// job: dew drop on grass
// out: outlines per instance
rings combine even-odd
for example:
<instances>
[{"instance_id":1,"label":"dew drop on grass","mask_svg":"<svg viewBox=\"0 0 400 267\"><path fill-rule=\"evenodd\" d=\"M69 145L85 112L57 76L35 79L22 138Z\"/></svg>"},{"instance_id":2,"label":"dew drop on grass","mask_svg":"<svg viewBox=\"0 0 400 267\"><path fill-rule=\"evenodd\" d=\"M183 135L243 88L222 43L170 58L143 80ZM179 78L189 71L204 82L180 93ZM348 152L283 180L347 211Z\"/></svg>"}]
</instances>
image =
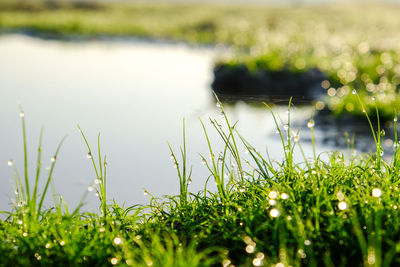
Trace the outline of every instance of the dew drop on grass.
<instances>
[{"instance_id":1,"label":"dew drop on grass","mask_svg":"<svg viewBox=\"0 0 400 267\"><path fill-rule=\"evenodd\" d=\"M340 192L337 192L336 196L340 202L341 201L344 200L345 196L342 191L338 191Z\"/></svg>"},{"instance_id":2,"label":"dew drop on grass","mask_svg":"<svg viewBox=\"0 0 400 267\"><path fill-rule=\"evenodd\" d=\"M56 160L56 156L54 156L51 158L51 162L55 162Z\"/></svg>"},{"instance_id":3,"label":"dew drop on grass","mask_svg":"<svg viewBox=\"0 0 400 267\"><path fill-rule=\"evenodd\" d=\"M100 184L101 180L99 179L95 179L94 182L94 184Z\"/></svg>"},{"instance_id":4,"label":"dew drop on grass","mask_svg":"<svg viewBox=\"0 0 400 267\"><path fill-rule=\"evenodd\" d=\"M61 245L59 246L64 246L65 245L65 241L63 240L61 240L59 244Z\"/></svg>"},{"instance_id":5,"label":"dew drop on grass","mask_svg":"<svg viewBox=\"0 0 400 267\"><path fill-rule=\"evenodd\" d=\"M300 136L296 134L293 139L295 143L296 142L299 142L300 138Z\"/></svg>"},{"instance_id":6,"label":"dew drop on grass","mask_svg":"<svg viewBox=\"0 0 400 267\"><path fill-rule=\"evenodd\" d=\"M400 145L400 141L396 142L394 142L393 146L395 151Z\"/></svg>"},{"instance_id":7,"label":"dew drop on grass","mask_svg":"<svg viewBox=\"0 0 400 267\"><path fill-rule=\"evenodd\" d=\"M247 253L252 254L250 253L254 253L255 249L255 245L254 244L251 244L247 245L245 249Z\"/></svg>"},{"instance_id":8,"label":"dew drop on grass","mask_svg":"<svg viewBox=\"0 0 400 267\"><path fill-rule=\"evenodd\" d=\"M270 216L274 218L279 217L280 215L280 211L278 209L274 208L270 210Z\"/></svg>"},{"instance_id":9,"label":"dew drop on grass","mask_svg":"<svg viewBox=\"0 0 400 267\"><path fill-rule=\"evenodd\" d=\"M289 128L289 125L288 124L284 124L283 127L286 132Z\"/></svg>"},{"instance_id":10,"label":"dew drop on grass","mask_svg":"<svg viewBox=\"0 0 400 267\"><path fill-rule=\"evenodd\" d=\"M86 156L89 160L90 158L91 160L92 156L91 152L88 152Z\"/></svg>"},{"instance_id":11,"label":"dew drop on grass","mask_svg":"<svg viewBox=\"0 0 400 267\"><path fill-rule=\"evenodd\" d=\"M280 195L281 199L285 200L289 199L289 195L287 193L283 193Z\"/></svg>"},{"instance_id":12,"label":"dew drop on grass","mask_svg":"<svg viewBox=\"0 0 400 267\"><path fill-rule=\"evenodd\" d=\"M144 190L144 195L148 195L148 191L146 190Z\"/></svg>"},{"instance_id":13,"label":"dew drop on grass","mask_svg":"<svg viewBox=\"0 0 400 267\"><path fill-rule=\"evenodd\" d=\"M224 259L222 262L222 266L225 267L231 266L231 261L228 259Z\"/></svg>"},{"instance_id":14,"label":"dew drop on grass","mask_svg":"<svg viewBox=\"0 0 400 267\"><path fill-rule=\"evenodd\" d=\"M221 106L219 102L217 102L216 105L217 108L221 108Z\"/></svg>"},{"instance_id":15,"label":"dew drop on grass","mask_svg":"<svg viewBox=\"0 0 400 267\"><path fill-rule=\"evenodd\" d=\"M14 163L13 160L10 160L7 162L8 166L13 166Z\"/></svg>"},{"instance_id":16,"label":"dew drop on grass","mask_svg":"<svg viewBox=\"0 0 400 267\"><path fill-rule=\"evenodd\" d=\"M256 255L256 258L263 260L265 257L264 253L260 252L259 251Z\"/></svg>"},{"instance_id":17,"label":"dew drop on grass","mask_svg":"<svg viewBox=\"0 0 400 267\"><path fill-rule=\"evenodd\" d=\"M397 122L397 117L396 117L392 120L395 122Z\"/></svg>"},{"instance_id":18,"label":"dew drop on grass","mask_svg":"<svg viewBox=\"0 0 400 267\"><path fill-rule=\"evenodd\" d=\"M273 199L270 199L268 203L272 206L275 206L277 203L277 201Z\"/></svg>"},{"instance_id":19,"label":"dew drop on grass","mask_svg":"<svg viewBox=\"0 0 400 267\"><path fill-rule=\"evenodd\" d=\"M111 258L110 262L111 262L112 265L116 265L118 263L118 259L116 258Z\"/></svg>"},{"instance_id":20,"label":"dew drop on grass","mask_svg":"<svg viewBox=\"0 0 400 267\"><path fill-rule=\"evenodd\" d=\"M378 188L374 188L372 191L372 196L377 198L382 196L382 190Z\"/></svg>"},{"instance_id":21,"label":"dew drop on grass","mask_svg":"<svg viewBox=\"0 0 400 267\"><path fill-rule=\"evenodd\" d=\"M20 112L20 117L23 118L24 116L24 112Z\"/></svg>"},{"instance_id":22,"label":"dew drop on grass","mask_svg":"<svg viewBox=\"0 0 400 267\"><path fill-rule=\"evenodd\" d=\"M29 236L28 235L27 231L26 233L25 231L22 235L25 237Z\"/></svg>"},{"instance_id":23,"label":"dew drop on grass","mask_svg":"<svg viewBox=\"0 0 400 267\"><path fill-rule=\"evenodd\" d=\"M94 187L92 186L88 186L87 190L90 192L94 190Z\"/></svg>"},{"instance_id":24,"label":"dew drop on grass","mask_svg":"<svg viewBox=\"0 0 400 267\"><path fill-rule=\"evenodd\" d=\"M220 164L223 163L223 158L221 157L219 157L217 162Z\"/></svg>"},{"instance_id":25,"label":"dew drop on grass","mask_svg":"<svg viewBox=\"0 0 400 267\"><path fill-rule=\"evenodd\" d=\"M118 246L119 244L120 246L123 242L123 241L120 237L116 237L113 239L113 243Z\"/></svg>"},{"instance_id":26,"label":"dew drop on grass","mask_svg":"<svg viewBox=\"0 0 400 267\"><path fill-rule=\"evenodd\" d=\"M367 260L369 265L374 265L375 261L375 256L373 252L371 253L369 252L368 258Z\"/></svg>"},{"instance_id":27,"label":"dew drop on grass","mask_svg":"<svg viewBox=\"0 0 400 267\"><path fill-rule=\"evenodd\" d=\"M315 123L314 120L310 120L309 122L308 120L307 127L310 128L314 127Z\"/></svg>"},{"instance_id":28,"label":"dew drop on grass","mask_svg":"<svg viewBox=\"0 0 400 267\"><path fill-rule=\"evenodd\" d=\"M298 252L298 253L302 259L305 259L307 256L303 249L299 249Z\"/></svg>"},{"instance_id":29,"label":"dew drop on grass","mask_svg":"<svg viewBox=\"0 0 400 267\"><path fill-rule=\"evenodd\" d=\"M384 154L384 150L381 150L380 152L380 156L383 156Z\"/></svg>"},{"instance_id":30,"label":"dew drop on grass","mask_svg":"<svg viewBox=\"0 0 400 267\"><path fill-rule=\"evenodd\" d=\"M203 166L204 165L206 164L206 160L204 159L203 158L201 162Z\"/></svg>"},{"instance_id":31,"label":"dew drop on grass","mask_svg":"<svg viewBox=\"0 0 400 267\"><path fill-rule=\"evenodd\" d=\"M177 169L178 167L178 163L175 162L173 165L173 167Z\"/></svg>"},{"instance_id":32,"label":"dew drop on grass","mask_svg":"<svg viewBox=\"0 0 400 267\"><path fill-rule=\"evenodd\" d=\"M192 182L192 179L188 179L188 184L189 186Z\"/></svg>"},{"instance_id":33,"label":"dew drop on grass","mask_svg":"<svg viewBox=\"0 0 400 267\"><path fill-rule=\"evenodd\" d=\"M268 195L269 198L274 199L278 197L278 193L275 191L270 191Z\"/></svg>"},{"instance_id":34,"label":"dew drop on grass","mask_svg":"<svg viewBox=\"0 0 400 267\"><path fill-rule=\"evenodd\" d=\"M374 96L371 98L373 102L374 100L375 102L376 98Z\"/></svg>"},{"instance_id":35,"label":"dew drop on grass","mask_svg":"<svg viewBox=\"0 0 400 267\"><path fill-rule=\"evenodd\" d=\"M340 201L338 205L338 208L341 210L347 210L348 208L348 204L346 202L342 201Z\"/></svg>"},{"instance_id":36,"label":"dew drop on grass","mask_svg":"<svg viewBox=\"0 0 400 267\"><path fill-rule=\"evenodd\" d=\"M253 265L256 266L262 266L263 265L263 261L262 260L258 258L254 258L252 262Z\"/></svg>"},{"instance_id":37,"label":"dew drop on grass","mask_svg":"<svg viewBox=\"0 0 400 267\"><path fill-rule=\"evenodd\" d=\"M306 239L304 242L304 245L308 246L311 245L311 241Z\"/></svg>"},{"instance_id":38,"label":"dew drop on grass","mask_svg":"<svg viewBox=\"0 0 400 267\"><path fill-rule=\"evenodd\" d=\"M275 267L285 267L285 265L281 262L280 262L276 264Z\"/></svg>"},{"instance_id":39,"label":"dew drop on grass","mask_svg":"<svg viewBox=\"0 0 400 267\"><path fill-rule=\"evenodd\" d=\"M352 93L354 96L357 92L355 89L353 89Z\"/></svg>"},{"instance_id":40,"label":"dew drop on grass","mask_svg":"<svg viewBox=\"0 0 400 267\"><path fill-rule=\"evenodd\" d=\"M51 244L50 243L46 243L45 248L47 249L51 248Z\"/></svg>"},{"instance_id":41,"label":"dew drop on grass","mask_svg":"<svg viewBox=\"0 0 400 267\"><path fill-rule=\"evenodd\" d=\"M381 132L381 136L385 136L386 133L384 129L382 129Z\"/></svg>"}]
</instances>

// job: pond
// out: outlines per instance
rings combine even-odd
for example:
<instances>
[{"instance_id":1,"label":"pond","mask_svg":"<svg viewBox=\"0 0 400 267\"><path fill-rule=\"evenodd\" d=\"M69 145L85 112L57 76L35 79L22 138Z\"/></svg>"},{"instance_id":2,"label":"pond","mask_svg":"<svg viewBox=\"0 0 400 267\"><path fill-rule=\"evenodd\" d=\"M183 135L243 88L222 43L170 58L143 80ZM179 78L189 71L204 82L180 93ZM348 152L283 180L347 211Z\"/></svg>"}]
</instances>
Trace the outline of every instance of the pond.
<instances>
[{"instance_id":1,"label":"pond","mask_svg":"<svg viewBox=\"0 0 400 267\"><path fill-rule=\"evenodd\" d=\"M40 127L44 126L43 176L58 143L66 135L68 135L58 158L54 174L54 191L62 195L70 207L74 208L95 177L91 162L86 157L88 151L77 128L79 123L94 150L97 144L97 133L101 134L102 152L107 155L108 167L108 198L126 206L148 203L148 197L142 193L144 188L157 197L178 193L178 179L171 160L167 140L176 152L182 143L182 120L186 121L188 159L193 168L191 191L196 192L203 189L209 171L201 164L201 154L208 158L209 153L200 120L206 123L214 145L221 148L221 143L209 122L209 117L221 120L210 87L213 78L212 69L214 61L225 51L221 48L192 47L177 43L172 44L132 40L96 40L74 41L44 40L17 34L0 35L0 87L1 91L0 106L0 122L3 126L0 132L0 210L9 210L12 196L13 170L6 163L12 158L22 173L23 161L22 135L18 107L19 103L23 107L27 124L30 176L33 178ZM265 154L267 148L271 158L279 162L283 156L282 149L271 114L264 108L257 108L241 103L225 108L232 122L238 121L238 130L248 141ZM312 113L312 108L295 106L291 113L292 119L309 140L309 129L305 126ZM84 209L95 211L100 203L92 191L87 198ZM318 144L318 152L330 150L334 147L319 141L323 135L321 131L316 133ZM285 122L287 108L283 106L273 109ZM311 142L304 142L302 146L308 156L312 155ZM49 206L52 202L50 195L47 200Z\"/></svg>"}]
</instances>

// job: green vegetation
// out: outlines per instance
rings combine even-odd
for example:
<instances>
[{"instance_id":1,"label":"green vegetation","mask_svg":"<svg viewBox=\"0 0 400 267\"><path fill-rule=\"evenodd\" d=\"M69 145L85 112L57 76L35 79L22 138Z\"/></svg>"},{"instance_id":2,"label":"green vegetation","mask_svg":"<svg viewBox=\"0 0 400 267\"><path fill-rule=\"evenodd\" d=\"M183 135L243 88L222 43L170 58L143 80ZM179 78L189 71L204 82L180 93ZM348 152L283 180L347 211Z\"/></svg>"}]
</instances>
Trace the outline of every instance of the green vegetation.
<instances>
[{"instance_id":1,"label":"green vegetation","mask_svg":"<svg viewBox=\"0 0 400 267\"><path fill-rule=\"evenodd\" d=\"M134 36L160 39L181 40L191 43L225 44L230 45L235 49L236 53L228 58L221 59L219 64L235 66L245 63L252 71L263 70L273 71L285 69L295 72L302 72L316 67L326 74L327 81L323 85L327 90L327 96L323 103L317 103L317 108L327 107L338 115L346 113L362 116L363 111L351 93L355 88L363 99L367 110L374 110L374 105L378 105L382 119L391 120L398 111L399 104L398 86L400 79L399 26L400 28L399 6L386 4L351 4L336 6L287 6L279 7L257 6L231 6L212 4L145 3L141 2L127 3L88 2L72 1L22 1L0 0L0 28L7 30L22 30L31 31L38 34L62 36L68 35L111 36Z\"/></svg>"},{"instance_id":2,"label":"green vegetation","mask_svg":"<svg viewBox=\"0 0 400 267\"><path fill-rule=\"evenodd\" d=\"M209 128L203 123L205 142L209 149L210 157L204 156L203 161L210 174L208 183L216 183L216 190L210 190L206 184L203 191L196 193L190 192L191 170L186 159L185 126L183 130L183 145L177 155L171 147L171 157L180 181L180 194L160 200L150 195L151 201L149 205L124 208L108 200L106 194L106 158L101 154L99 136L96 153L90 146L82 132L95 173L95 179L88 191L96 190L100 200L100 212L96 214L81 212L81 205L71 212L62 199L52 208L43 210L39 199L45 198L47 185L51 178L51 171L42 195L38 194L37 182L40 178L41 160L41 139L38 150L37 169L34 176L34 188L30 190L24 116L21 112L24 146L24 175L22 180L15 167L15 205L5 220L0 221L0 252L2 256L1 264L7 266L43 265L48 266L104 265L143 266L290 266L394 266L400 264L400 219L397 212L400 207L399 189L400 151L396 134L394 142L394 154L389 162L384 160L382 146L384 135L378 122L374 130L368 113L364 114L370 124L376 147L375 153L352 156L348 158L339 151L318 155L314 152L309 159L304 153L300 141L301 132L292 130L289 111L287 119L277 118L272 112L285 156L282 162L273 161L250 145L235 129L235 125L228 120L222 105L218 103L224 118L218 120L210 119L212 129L216 130L225 145L221 151L216 151L208 136ZM301 162L294 162L295 149L304 156ZM56 166L59 146L52 160L51 170ZM307 124L308 130L314 132L314 122L312 118ZM11 160L8 165L15 166Z\"/></svg>"}]
</instances>

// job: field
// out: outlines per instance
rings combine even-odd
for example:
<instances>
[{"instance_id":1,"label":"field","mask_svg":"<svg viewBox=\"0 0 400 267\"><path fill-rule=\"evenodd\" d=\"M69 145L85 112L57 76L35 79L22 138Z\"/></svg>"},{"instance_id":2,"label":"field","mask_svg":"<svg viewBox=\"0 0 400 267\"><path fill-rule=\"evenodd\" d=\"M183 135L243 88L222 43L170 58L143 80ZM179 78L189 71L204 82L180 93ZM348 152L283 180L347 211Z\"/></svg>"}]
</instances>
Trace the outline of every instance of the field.
<instances>
[{"instance_id":1,"label":"field","mask_svg":"<svg viewBox=\"0 0 400 267\"><path fill-rule=\"evenodd\" d=\"M266 152L256 150L235 128L236 122L230 121L224 110L224 105L216 100L223 118L200 122L204 130L204 144L210 152L202 156L204 165L209 169L208 181L201 192L191 192L192 171L187 158L185 123L183 123L183 139L181 148L171 147L171 162L176 168L180 194L159 198L144 190L150 204L125 207L108 198L107 183L113 178L107 176L107 162L102 150L100 137L95 145L88 143L84 131L80 130L82 141L88 152L86 156L93 168L93 181L86 194L96 192L99 199L99 211L95 213L84 212L85 194L79 207L69 207L59 195L50 209L43 206L57 164L60 145L55 151L49 171L45 172L42 167L42 134L39 141L37 159L28 158L27 148L34 149L26 140L25 116L21 109L24 163L21 171L11 159L8 164L14 171L15 177L13 205L9 211L3 211L0 223L0 266L171 266L276 266L400 266L400 220L399 216L400 148L397 133L397 114L399 107L400 59L399 10L397 6L371 4L363 5L271 7L249 6L245 7L204 4L168 4L36 1L16 1L0 0L0 27L2 32L23 32L46 38L87 39L105 36L136 37L187 42L192 44L229 45L235 52L215 64L233 69L245 66L251 73L285 71L301 73L317 68L327 77L321 84L327 95L314 103L317 110L326 109L338 115L349 113L369 123L376 153L358 154L352 150L352 141L348 140L349 153L333 151L319 155L315 153L314 130L317 122L310 118L307 131L311 132L314 153L309 157L303 153L300 133L291 128L289 100L287 118L276 118L269 105L262 105L274 118L284 154L283 161L272 160ZM393 155L386 159L383 151L384 125L388 120L394 126ZM215 130L226 146L218 152L208 134ZM302 156L301 162L293 161L297 152ZM215 184L216 190L211 190L210 184Z\"/></svg>"}]
</instances>

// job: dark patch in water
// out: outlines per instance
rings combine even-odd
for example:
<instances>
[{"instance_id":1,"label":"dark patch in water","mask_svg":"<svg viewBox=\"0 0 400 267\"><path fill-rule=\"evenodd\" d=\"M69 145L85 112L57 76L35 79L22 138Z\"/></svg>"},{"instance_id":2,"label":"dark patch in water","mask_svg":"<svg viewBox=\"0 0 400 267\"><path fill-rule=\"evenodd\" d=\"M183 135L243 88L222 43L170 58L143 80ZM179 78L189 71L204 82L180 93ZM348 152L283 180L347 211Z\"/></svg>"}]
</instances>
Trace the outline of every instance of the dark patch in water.
<instances>
[{"instance_id":1,"label":"dark patch in water","mask_svg":"<svg viewBox=\"0 0 400 267\"><path fill-rule=\"evenodd\" d=\"M321 87L321 83L324 79L323 73L316 69L307 70L307 72L297 73L286 70L273 71L263 70L251 71L244 65L233 66L221 65L217 65L214 69L214 80L212 84L212 88L221 101L236 101L240 100L248 102L273 102L279 104L287 104L287 100L292 96L294 102L307 104L321 97L325 92Z\"/></svg>"}]
</instances>

